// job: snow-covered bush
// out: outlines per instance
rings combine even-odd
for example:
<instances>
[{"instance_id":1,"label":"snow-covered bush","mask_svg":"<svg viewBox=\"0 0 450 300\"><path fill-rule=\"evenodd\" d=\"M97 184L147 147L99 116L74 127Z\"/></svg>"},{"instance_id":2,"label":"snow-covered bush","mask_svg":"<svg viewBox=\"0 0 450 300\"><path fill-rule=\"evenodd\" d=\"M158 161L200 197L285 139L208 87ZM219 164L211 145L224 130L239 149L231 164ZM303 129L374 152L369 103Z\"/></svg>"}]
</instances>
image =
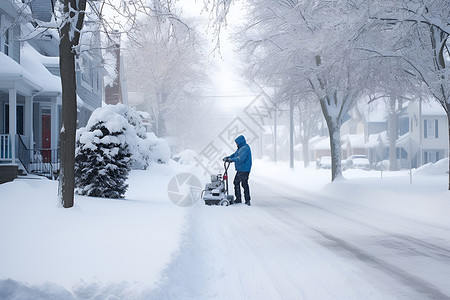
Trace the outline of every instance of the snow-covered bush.
<instances>
[{"instance_id":1,"label":"snow-covered bush","mask_svg":"<svg viewBox=\"0 0 450 300\"><path fill-rule=\"evenodd\" d=\"M149 132L148 134L147 132L146 147L151 150L150 151L150 156L149 158L150 162L160 163L165 164L169 162L171 155L171 151L167 141L164 139L156 137L156 136L153 132Z\"/></svg>"},{"instance_id":2,"label":"snow-covered bush","mask_svg":"<svg viewBox=\"0 0 450 300\"><path fill-rule=\"evenodd\" d=\"M131 158L131 165L132 169L146 169L150 163L151 149L148 145L147 138L146 130L143 124L143 117L141 112L138 112L134 109L122 104L115 105L108 105L103 107L102 109L107 109L120 115L123 116L131 127L128 141L127 141L130 146Z\"/></svg>"},{"instance_id":3,"label":"snow-covered bush","mask_svg":"<svg viewBox=\"0 0 450 300\"><path fill-rule=\"evenodd\" d=\"M116 198L123 198L128 186L126 183L130 169L130 145L131 135L134 134L133 128L123 116L106 107L95 110L91 116L86 127L82 128L77 131L77 141L75 167L75 190L77 194L97 197Z\"/></svg>"},{"instance_id":4,"label":"snow-covered bush","mask_svg":"<svg viewBox=\"0 0 450 300\"><path fill-rule=\"evenodd\" d=\"M146 133L142 115L134 109L121 104L116 105L107 105L97 109L93 112L85 128L80 128L77 132L77 141L75 171L76 190L77 194L101 197L116 198L122 198L128 186L125 183L131 168L138 169L146 169L151 162L162 163L168 163L171 153L167 142L163 139L158 138L152 133Z\"/></svg>"}]
</instances>

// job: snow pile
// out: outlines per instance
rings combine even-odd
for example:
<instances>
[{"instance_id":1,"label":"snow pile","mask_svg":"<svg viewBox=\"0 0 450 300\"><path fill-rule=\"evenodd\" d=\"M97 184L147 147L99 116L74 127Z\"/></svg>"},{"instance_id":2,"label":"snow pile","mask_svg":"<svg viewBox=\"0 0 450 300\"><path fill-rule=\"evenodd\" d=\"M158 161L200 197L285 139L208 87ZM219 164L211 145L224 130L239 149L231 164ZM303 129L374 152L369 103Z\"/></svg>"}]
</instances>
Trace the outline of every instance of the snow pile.
<instances>
[{"instance_id":1,"label":"snow pile","mask_svg":"<svg viewBox=\"0 0 450 300\"><path fill-rule=\"evenodd\" d=\"M177 161L179 163L185 165L193 165L197 163L196 159L197 155L197 153L193 150L188 149L184 150L175 155L174 155L173 159Z\"/></svg>"},{"instance_id":2,"label":"snow pile","mask_svg":"<svg viewBox=\"0 0 450 300\"><path fill-rule=\"evenodd\" d=\"M150 157L149 158L150 162L158 163L161 164L165 164L169 162L171 155L171 151L169 145L167 141L161 138L156 137L156 135L152 132L148 133L147 132L147 137L146 142L147 146L151 151Z\"/></svg>"},{"instance_id":3,"label":"snow pile","mask_svg":"<svg viewBox=\"0 0 450 300\"><path fill-rule=\"evenodd\" d=\"M449 168L449 160L448 158L444 158L433 164L434 163L429 163L422 166L418 168L415 172L415 174L420 175L443 175L448 174Z\"/></svg>"}]
</instances>

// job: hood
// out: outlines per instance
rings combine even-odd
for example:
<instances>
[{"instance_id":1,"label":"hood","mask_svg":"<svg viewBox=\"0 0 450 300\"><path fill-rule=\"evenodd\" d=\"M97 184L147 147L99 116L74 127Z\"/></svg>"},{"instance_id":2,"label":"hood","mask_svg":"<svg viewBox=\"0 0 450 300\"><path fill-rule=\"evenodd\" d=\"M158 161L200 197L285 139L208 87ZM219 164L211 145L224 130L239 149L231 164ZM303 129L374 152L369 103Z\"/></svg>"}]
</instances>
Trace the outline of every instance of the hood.
<instances>
[{"instance_id":1,"label":"hood","mask_svg":"<svg viewBox=\"0 0 450 300\"><path fill-rule=\"evenodd\" d=\"M237 142L238 147L240 147L246 144L246 141L244 136L242 135L238 136L235 140L236 144Z\"/></svg>"}]
</instances>

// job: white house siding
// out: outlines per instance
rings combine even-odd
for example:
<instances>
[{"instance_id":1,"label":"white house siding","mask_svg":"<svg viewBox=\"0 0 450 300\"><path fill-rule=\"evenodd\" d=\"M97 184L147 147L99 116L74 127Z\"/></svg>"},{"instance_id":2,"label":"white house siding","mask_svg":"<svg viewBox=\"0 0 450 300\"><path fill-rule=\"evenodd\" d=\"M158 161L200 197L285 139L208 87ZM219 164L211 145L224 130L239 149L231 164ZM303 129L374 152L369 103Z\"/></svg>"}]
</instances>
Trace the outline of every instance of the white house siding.
<instances>
[{"instance_id":1,"label":"white house siding","mask_svg":"<svg viewBox=\"0 0 450 300\"><path fill-rule=\"evenodd\" d=\"M425 132L425 119L427 124L431 123L433 127L433 132L428 132L426 139L423 135L423 145L422 149L423 155L423 163L434 162L448 156L448 123L446 117L438 116L424 116L423 119L424 124L423 128L423 132ZM436 119L438 123L437 132L437 137L436 139L435 125Z\"/></svg>"},{"instance_id":2,"label":"white house siding","mask_svg":"<svg viewBox=\"0 0 450 300\"><path fill-rule=\"evenodd\" d=\"M434 100L429 100L431 101L421 103L418 101L411 102L405 111L409 124L409 135L420 147L419 153L414 157L417 159L416 166L430 162L434 162L437 160L448 157L448 126L447 117L442 107ZM433 132L425 137L425 123L430 123L431 122L433 126ZM435 120L438 120L438 136L437 139L434 132L435 128Z\"/></svg>"}]
</instances>

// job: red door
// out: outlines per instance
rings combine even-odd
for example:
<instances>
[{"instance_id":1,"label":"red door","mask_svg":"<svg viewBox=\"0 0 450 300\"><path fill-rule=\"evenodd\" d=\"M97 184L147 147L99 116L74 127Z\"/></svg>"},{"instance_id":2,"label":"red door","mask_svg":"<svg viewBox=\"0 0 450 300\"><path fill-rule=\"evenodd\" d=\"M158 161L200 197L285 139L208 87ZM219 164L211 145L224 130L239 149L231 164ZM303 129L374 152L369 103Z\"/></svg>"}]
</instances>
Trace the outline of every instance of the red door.
<instances>
[{"instance_id":1,"label":"red door","mask_svg":"<svg viewBox=\"0 0 450 300\"><path fill-rule=\"evenodd\" d=\"M51 116L49 115L42 115L42 148L45 149L50 149L51 147ZM43 161L46 162L50 162L51 160L51 151L49 150L44 150L42 151Z\"/></svg>"}]
</instances>

